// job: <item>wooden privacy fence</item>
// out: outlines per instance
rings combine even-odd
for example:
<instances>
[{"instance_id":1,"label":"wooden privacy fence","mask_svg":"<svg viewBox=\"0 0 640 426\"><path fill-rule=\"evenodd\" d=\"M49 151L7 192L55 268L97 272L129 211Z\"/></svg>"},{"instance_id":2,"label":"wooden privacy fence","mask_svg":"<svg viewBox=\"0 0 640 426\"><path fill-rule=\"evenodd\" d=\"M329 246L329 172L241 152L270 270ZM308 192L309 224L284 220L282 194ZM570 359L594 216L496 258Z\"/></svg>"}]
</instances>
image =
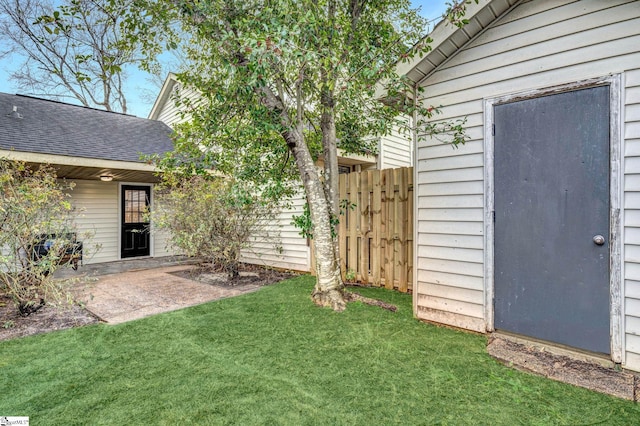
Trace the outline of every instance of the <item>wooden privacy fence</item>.
<instances>
[{"instance_id":1,"label":"wooden privacy fence","mask_svg":"<svg viewBox=\"0 0 640 426\"><path fill-rule=\"evenodd\" d=\"M364 284L407 292L412 291L413 285L413 167L405 168L366 171L340 175L339 185L344 215L340 215L339 238L342 276L345 281L357 281Z\"/></svg>"}]
</instances>

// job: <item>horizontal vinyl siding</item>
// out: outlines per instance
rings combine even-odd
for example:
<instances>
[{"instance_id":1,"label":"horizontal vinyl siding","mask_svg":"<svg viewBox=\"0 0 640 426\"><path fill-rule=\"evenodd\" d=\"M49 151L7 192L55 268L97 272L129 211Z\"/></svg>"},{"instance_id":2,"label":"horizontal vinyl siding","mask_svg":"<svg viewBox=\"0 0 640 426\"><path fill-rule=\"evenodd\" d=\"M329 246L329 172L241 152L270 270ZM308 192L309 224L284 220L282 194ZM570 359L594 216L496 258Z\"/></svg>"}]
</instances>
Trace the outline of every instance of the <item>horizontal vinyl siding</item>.
<instances>
[{"instance_id":1,"label":"horizontal vinyl siding","mask_svg":"<svg viewBox=\"0 0 640 426\"><path fill-rule=\"evenodd\" d=\"M404 167L411 167L411 158L410 153L411 147L410 142L398 134L392 134L381 138L381 155L382 153L381 169Z\"/></svg>"},{"instance_id":2,"label":"horizontal vinyl siding","mask_svg":"<svg viewBox=\"0 0 640 426\"><path fill-rule=\"evenodd\" d=\"M624 303L625 321L625 346L626 352L625 363L628 368L640 371L640 68L628 71L625 75L625 105L623 117L624 123L623 133L625 140L624 150L625 160L624 168L625 172L624 186L624 216L625 242L624 250L625 272L625 299ZM640 3L635 5L640 7Z\"/></svg>"},{"instance_id":3,"label":"horizontal vinyl siding","mask_svg":"<svg viewBox=\"0 0 640 426\"><path fill-rule=\"evenodd\" d=\"M118 193L119 187L117 182L109 182L78 180L71 192L72 202L74 206L80 213L76 221L78 228L78 233L84 244L84 257L83 262L88 264L114 261L119 259L119 244ZM91 234L91 239L81 235L86 233Z\"/></svg>"},{"instance_id":4,"label":"horizontal vinyl siding","mask_svg":"<svg viewBox=\"0 0 640 426\"><path fill-rule=\"evenodd\" d=\"M188 116L182 117L181 111L181 107L176 105L176 96L188 99L193 102L197 101L199 98L199 94L192 89L185 89L181 87L180 83L176 82L173 90L171 94L167 99L166 103L161 106L158 116L158 121L162 121L169 126L172 127L176 124L188 121Z\"/></svg>"},{"instance_id":5,"label":"horizontal vinyl siding","mask_svg":"<svg viewBox=\"0 0 640 426\"><path fill-rule=\"evenodd\" d=\"M485 329L483 318L483 194L483 165L482 140L469 141L462 147L455 149L436 140L418 141L417 160L417 237L418 241L417 258L416 316L426 320L440 322L481 332Z\"/></svg>"},{"instance_id":6,"label":"horizontal vinyl siding","mask_svg":"<svg viewBox=\"0 0 640 426\"><path fill-rule=\"evenodd\" d=\"M152 255L155 257L159 257L170 256L178 253L171 245L170 240L170 233L166 230L157 230L152 228L153 250Z\"/></svg>"},{"instance_id":7,"label":"horizontal vinyl siding","mask_svg":"<svg viewBox=\"0 0 640 426\"><path fill-rule=\"evenodd\" d=\"M417 261L417 290L415 294L416 315L420 318L478 331L485 331L484 258L484 99L490 98L628 71L640 62L640 3L629 1L532 1L522 3L480 35L421 83L425 88L426 97L420 100L423 105L445 105L436 120L466 119L465 127L471 140L457 148L419 134L416 150ZM627 87L625 95L628 109L624 134L627 139L625 150L638 158L625 163L625 191L632 182L640 193L640 106L640 74L636 71L626 72ZM626 203L628 209L631 202L639 212L625 216L626 270L629 281L629 255L640 260L640 249L628 250L631 245L640 244L640 227L630 235L630 226L640 226L640 197L631 196ZM640 353L630 350L635 346L627 344L627 364L629 368L640 369ZM636 304L626 301L626 322L634 321L640 314L634 311ZM627 341L637 338L627 329Z\"/></svg>"},{"instance_id":8,"label":"horizontal vinyl siding","mask_svg":"<svg viewBox=\"0 0 640 426\"><path fill-rule=\"evenodd\" d=\"M278 213L275 220L262 231L253 236L248 248L242 251L242 261L249 263L307 272L310 271L309 252L306 239L300 237L297 229L291 224L293 215L300 215L303 211L304 199L299 197L293 200L291 209L284 209ZM188 117L181 118L180 109L175 105L175 95L185 96L193 102L197 101L199 97L198 92L178 88L162 107L158 119L170 126L187 121ZM154 248L156 252L156 256L174 254L172 249L167 247L169 236L165 233L158 233L154 242Z\"/></svg>"},{"instance_id":9,"label":"horizontal vinyl siding","mask_svg":"<svg viewBox=\"0 0 640 426\"><path fill-rule=\"evenodd\" d=\"M71 192L72 202L74 206L80 213L76 221L79 234L83 240L85 256L83 261L88 264L115 261L120 259L119 184L115 182L109 182L78 180ZM167 256L177 254L168 246L169 234L165 231L158 231L152 230L152 248L151 255L155 257ZM89 238L81 235L86 233L92 237Z\"/></svg>"},{"instance_id":10,"label":"horizontal vinyl siding","mask_svg":"<svg viewBox=\"0 0 640 426\"><path fill-rule=\"evenodd\" d=\"M242 261L249 263L306 272L310 271L309 247L307 245L307 240L299 235L299 229L291 224L293 215L301 215L306 201L304 197L298 196L291 201L291 207L287 209L282 209L270 225L253 237L250 246L242 252Z\"/></svg>"},{"instance_id":11,"label":"horizontal vinyl siding","mask_svg":"<svg viewBox=\"0 0 640 426\"><path fill-rule=\"evenodd\" d=\"M412 148L411 134L398 126L394 126L392 132L388 135L381 138L379 150L380 161L379 168L383 169L403 167L408 167L412 166ZM403 115L401 119L408 122L409 118Z\"/></svg>"}]
</instances>

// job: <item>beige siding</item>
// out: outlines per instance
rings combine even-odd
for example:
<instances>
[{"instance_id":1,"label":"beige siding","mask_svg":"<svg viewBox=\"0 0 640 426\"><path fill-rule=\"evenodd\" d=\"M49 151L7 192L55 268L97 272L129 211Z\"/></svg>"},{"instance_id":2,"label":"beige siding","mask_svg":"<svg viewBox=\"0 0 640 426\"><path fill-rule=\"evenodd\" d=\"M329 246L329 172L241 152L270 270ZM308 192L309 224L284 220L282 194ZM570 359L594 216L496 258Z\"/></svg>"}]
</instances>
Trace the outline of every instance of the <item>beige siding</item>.
<instances>
[{"instance_id":1,"label":"beige siding","mask_svg":"<svg viewBox=\"0 0 640 426\"><path fill-rule=\"evenodd\" d=\"M276 216L274 222L258 235L254 236L250 247L243 251L243 261L250 263L265 265L273 267L308 272L310 271L310 254L306 239L300 236L299 229L291 224L293 215L301 215L306 201L303 196L297 196L292 200L290 208L281 210Z\"/></svg>"},{"instance_id":2,"label":"beige siding","mask_svg":"<svg viewBox=\"0 0 640 426\"><path fill-rule=\"evenodd\" d=\"M96 263L114 261L119 259L119 240L118 193L119 187L116 182L107 182L80 180L75 182L75 186L71 193L73 204L80 213L77 223L79 234L87 232L93 235L90 239L83 238L85 255L83 263ZM96 244L101 247L96 251Z\"/></svg>"},{"instance_id":3,"label":"beige siding","mask_svg":"<svg viewBox=\"0 0 640 426\"><path fill-rule=\"evenodd\" d=\"M298 229L291 225L293 215L302 215L305 198L301 196L294 199L291 208L279 212L274 223L259 235L254 236L251 247L243 251L243 261L250 263L267 265L273 267L309 272L311 267L310 262L310 251L306 239L301 237ZM382 139L380 147L380 168L406 167L412 164L412 149L410 136L403 134L396 129L392 134ZM184 121L189 118L181 118L180 110L175 101L175 96L187 96L191 101L195 101L199 98L197 92L180 88L180 84L175 81L171 94L163 105L159 105L157 119L171 126ZM165 249L168 236L154 233L154 249L157 256L171 251Z\"/></svg>"},{"instance_id":4,"label":"beige siding","mask_svg":"<svg viewBox=\"0 0 640 426\"><path fill-rule=\"evenodd\" d=\"M416 265L418 284L415 296L417 317L479 331L485 331L484 256L484 164L484 123L483 103L485 99L618 73L624 73L626 109L624 113L625 193L625 312L626 316L625 361L627 367L640 371L640 287L640 242L640 70L635 69L640 63L640 3L636 1L528 1L518 6L461 50L423 82L428 98L422 99L423 105L444 105L442 119L467 118L467 131L472 140L456 149L425 137L418 137L416 153L417 239L419 246Z\"/></svg>"}]
</instances>

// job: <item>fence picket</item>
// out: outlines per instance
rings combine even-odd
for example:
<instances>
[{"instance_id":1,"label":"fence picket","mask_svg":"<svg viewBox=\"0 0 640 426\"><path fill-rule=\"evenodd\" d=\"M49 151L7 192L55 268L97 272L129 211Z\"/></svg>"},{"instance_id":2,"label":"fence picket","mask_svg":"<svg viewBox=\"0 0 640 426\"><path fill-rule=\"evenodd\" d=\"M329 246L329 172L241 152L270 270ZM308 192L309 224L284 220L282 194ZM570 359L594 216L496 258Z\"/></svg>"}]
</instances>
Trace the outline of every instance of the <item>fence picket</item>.
<instances>
[{"instance_id":1,"label":"fence picket","mask_svg":"<svg viewBox=\"0 0 640 426\"><path fill-rule=\"evenodd\" d=\"M370 282L373 286L379 287L381 284L381 258L382 252L381 248L382 224L382 200L381 171L376 169L372 174L371 184L372 196L371 227L370 260L372 279Z\"/></svg>"},{"instance_id":2,"label":"fence picket","mask_svg":"<svg viewBox=\"0 0 640 426\"><path fill-rule=\"evenodd\" d=\"M350 206L343 210L338 229L339 235L340 262L343 280L356 280L361 283L378 287L382 286L404 292L412 292L413 268L413 168L397 169L375 170L340 175L339 188L341 201L346 200Z\"/></svg>"}]
</instances>

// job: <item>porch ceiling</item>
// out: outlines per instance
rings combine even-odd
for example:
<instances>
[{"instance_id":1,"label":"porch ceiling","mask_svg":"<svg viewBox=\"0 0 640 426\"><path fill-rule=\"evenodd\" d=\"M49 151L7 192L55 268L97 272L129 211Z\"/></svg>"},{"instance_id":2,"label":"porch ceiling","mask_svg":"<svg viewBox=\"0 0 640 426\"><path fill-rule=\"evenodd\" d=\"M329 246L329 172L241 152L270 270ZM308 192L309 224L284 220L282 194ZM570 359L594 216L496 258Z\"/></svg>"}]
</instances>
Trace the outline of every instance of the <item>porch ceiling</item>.
<instances>
[{"instance_id":1,"label":"porch ceiling","mask_svg":"<svg viewBox=\"0 0 640 426\"><path fill-rule=\"evenodd\" d=\"M51 164L57 171L58 178L63 178L69 180L100 180L101 175L109 175L113 177L113 181L122 182L156 183L160 180L153 171L129 170L125 169L111 168L87 167L63 165L59 165ZM37 163L27 163L29 164L37 167Z\"/></svg>"},{"instance_id":2,"label":"porch ceiling","mask_svg":"<svg viewBox=\"0 0 640 426\"><path fill-rule=\"evenodd\" d=\"M99 180L102 175L112 176L112 181L127 182L154 183L160 180L156 175L157 169L152 165L141 162L132 162L97 159L25 152L0 150L0 157L21 161L33 167L37 167L41 164L48 164L56 169L58 177L67 179L88 180Z\"/></svg>"}]
</instances>

